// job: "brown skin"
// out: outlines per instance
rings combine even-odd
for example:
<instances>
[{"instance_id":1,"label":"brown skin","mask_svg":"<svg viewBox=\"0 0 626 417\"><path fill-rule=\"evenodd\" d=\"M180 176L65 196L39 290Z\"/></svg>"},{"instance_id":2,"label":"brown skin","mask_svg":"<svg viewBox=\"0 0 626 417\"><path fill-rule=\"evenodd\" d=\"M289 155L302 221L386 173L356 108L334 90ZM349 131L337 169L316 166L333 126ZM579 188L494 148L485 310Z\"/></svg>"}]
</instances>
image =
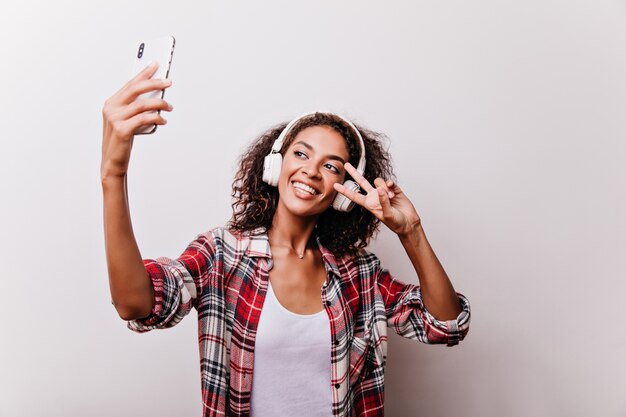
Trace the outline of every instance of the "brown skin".
<instances>
[{"instance_id":1,"label":"brown skin","mask_svg":"<svg viewBox=\"0 0 626 417\"><path fill-rule=\"evenodd\" d=\"M142 93L167 88L172 84L159 79L150 79L158 67L154 66L145 69L127 83L115 94L106 101L102 111L103 115L103 139L102 146L101 179L103 194L105 243L110 289L113 303L120 317L125 320L148 316L152 308L154 296L152 285L144 266L133 232L128 202L126 177L135 131L142 126L155 123L161 126L167 122L157 113L149 113L150 110L172 111L172 107L162 99L134 100Z\"/></svg>"},{"instance_id":2,"label":"brown skin","mask_svg":"<svg viewBox=\"0 0 626 417\"><path fill-rule=\"evenodd\" d=\"M299 259L292 249L286 246L282 246L271 244L273 266L269 274L269 278L274 292L281 305L288 310L298 314L313 314L323 310L321 295L321 287L326 279L326 272L320 251L316 249L308 249L303 259Z\"/></svg>"}]
</instances>

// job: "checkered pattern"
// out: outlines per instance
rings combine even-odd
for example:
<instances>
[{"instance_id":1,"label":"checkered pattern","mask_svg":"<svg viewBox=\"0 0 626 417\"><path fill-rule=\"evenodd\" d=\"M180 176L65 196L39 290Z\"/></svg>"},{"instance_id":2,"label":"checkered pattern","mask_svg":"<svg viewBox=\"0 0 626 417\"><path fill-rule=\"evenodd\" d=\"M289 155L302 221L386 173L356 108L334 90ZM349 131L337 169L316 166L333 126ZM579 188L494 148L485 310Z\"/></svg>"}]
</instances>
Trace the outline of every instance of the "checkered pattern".
<instances>
[{"instance_id":1,"label":"checkered pattern","mask_svg":"<svg viewBox=\"0 0 626 417\"><path fill-rule=\"evenodd\" d=\"M268 272L273 265L267 234L261 228L249 233L233 235L226 228L218 227L198 236L177 259L162 258L143 260L155 290L155 304L149 317L127 322L131 330L141 332L172 327L182 320L193 308L197 309L203 408L203 416L249 416L255 340L258 323L268 286ZM455 345L467 335L470 321L469 301L457 292L463 310L456 320L438 321L424 307L419 286L400 282L392 277L374 254L361 250L357 256L337 258L317 241L327 272L327 280L321 288L321 296L329 318L332 336L331 355L331 374L332 412L334 417L364 417L383 416L384 392L384 373L387 349L387 327L393 328L400 336L430 344Z\"/></svg>"}]
</instances>

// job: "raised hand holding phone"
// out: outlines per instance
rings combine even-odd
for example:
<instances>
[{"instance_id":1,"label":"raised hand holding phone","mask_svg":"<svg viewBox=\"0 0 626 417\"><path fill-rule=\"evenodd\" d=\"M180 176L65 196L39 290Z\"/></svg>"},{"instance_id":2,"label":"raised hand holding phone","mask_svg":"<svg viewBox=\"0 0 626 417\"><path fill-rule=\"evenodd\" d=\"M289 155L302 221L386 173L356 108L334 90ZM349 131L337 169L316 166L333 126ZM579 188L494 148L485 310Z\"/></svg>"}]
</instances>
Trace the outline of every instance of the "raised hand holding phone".
<instances>
[{"instance_id":1,"label":"raised hand holding phone","mask_svg":"<svg viewBox=\"0 0 626 417\"><path fill-rule=\"evenodd\" d=\"M124 85L118 92L106 100L102 110L103 118L103 133L101 171L101 177L124 177L127 171L134 138L137 130L152 125L163 125L168 122L159 114L159 110L170 111L174 108L162 98L156 97L137 99L140 95L156 91L162 91L172 85L171 80L156 78L151 78L158 69L158 63L152 63Z\"/></svg>"},{"instance_id":2,"label":"raised hand holding phone","mask_svg":"<svg viewBox=\"0 0 626 417\"><path fill-rule=\"evenodd\" d=\"M175 45L175 38L172 36L165 36L157 38L139 42L133 64L133 68L131 76L134 76L149 64L153 62L157 63L158 67L151 77L161 79L168 79ZM151 91L140 95L137 100L156 98L164 98L165 90ZM135 134L151 134L155 132L158 126L155 123L150 125L142 126L135 130Z\"/></svg>"}]
</instances>

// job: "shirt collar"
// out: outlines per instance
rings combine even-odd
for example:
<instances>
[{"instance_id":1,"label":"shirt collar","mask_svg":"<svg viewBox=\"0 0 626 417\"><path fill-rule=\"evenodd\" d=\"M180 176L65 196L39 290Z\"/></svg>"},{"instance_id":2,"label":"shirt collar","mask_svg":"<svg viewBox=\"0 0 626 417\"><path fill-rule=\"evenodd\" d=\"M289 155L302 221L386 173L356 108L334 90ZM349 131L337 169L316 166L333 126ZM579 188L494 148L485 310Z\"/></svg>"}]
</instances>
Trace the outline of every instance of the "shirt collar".
<instances>
[{"instance_id":1,"label":"shirt collar","mask_svg":"<svg viewBox=\"0 0 626 417\"><path fill-rule=\"evenodd\" d=\"M270 249L269 240L265 228L259 227L245 234L249 241L247 247L246 254L250 257L262 257L271 258L271 253Z\"/></svg>"},{"instance_id":2,"label":"shirt collar","mask_svg":"<svg viewBox=\"0 0 626 417\"><path fill-rule=\"evenodd\" d=\"M247 236L249 240L246 252L247 256L252 257L261 257L270 258L272 257L267 232L265 228L259 227L247 233ZM327 270L331 271L338 277L340 277L340 273L335 255L321 244L319 236L315 235L316 242L320 251Z\"/></svg>"}]
</instances>

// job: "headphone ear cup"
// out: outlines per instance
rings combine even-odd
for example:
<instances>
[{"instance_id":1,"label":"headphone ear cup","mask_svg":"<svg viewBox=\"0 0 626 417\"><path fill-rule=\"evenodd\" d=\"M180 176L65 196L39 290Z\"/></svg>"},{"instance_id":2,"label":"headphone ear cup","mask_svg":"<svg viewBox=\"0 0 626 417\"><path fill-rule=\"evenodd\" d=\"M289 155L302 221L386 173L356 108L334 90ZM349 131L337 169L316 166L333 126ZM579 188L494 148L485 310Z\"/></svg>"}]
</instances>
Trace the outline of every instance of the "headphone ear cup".
<instances>
[{"instance_id":1,"label":"headphone ear cup","mask_svg":"<svg viewBox=\"0 0 626 417\"><path fill-rule=\"evenodd\" d=\"M331 206L336 210L342 212L349 212L353 208L354 202L345 196L339 193L338 192ZM353 191L358 193L360 191L360 187L355 182L351 180L346 180L343 185L347 188Z\"/></svg>"},{"instance_id":2,"label":"headphone ear cup","mask_svg":"<svg viewBox=\"0 0 626 417\"><path fill-rule=\"evenodd\" d=\"M262 176L263 181L274 187L278 185L282 163L282 155L279 153L269 153L264 159L263 178Z\"/></svg>"}]
</instances>

